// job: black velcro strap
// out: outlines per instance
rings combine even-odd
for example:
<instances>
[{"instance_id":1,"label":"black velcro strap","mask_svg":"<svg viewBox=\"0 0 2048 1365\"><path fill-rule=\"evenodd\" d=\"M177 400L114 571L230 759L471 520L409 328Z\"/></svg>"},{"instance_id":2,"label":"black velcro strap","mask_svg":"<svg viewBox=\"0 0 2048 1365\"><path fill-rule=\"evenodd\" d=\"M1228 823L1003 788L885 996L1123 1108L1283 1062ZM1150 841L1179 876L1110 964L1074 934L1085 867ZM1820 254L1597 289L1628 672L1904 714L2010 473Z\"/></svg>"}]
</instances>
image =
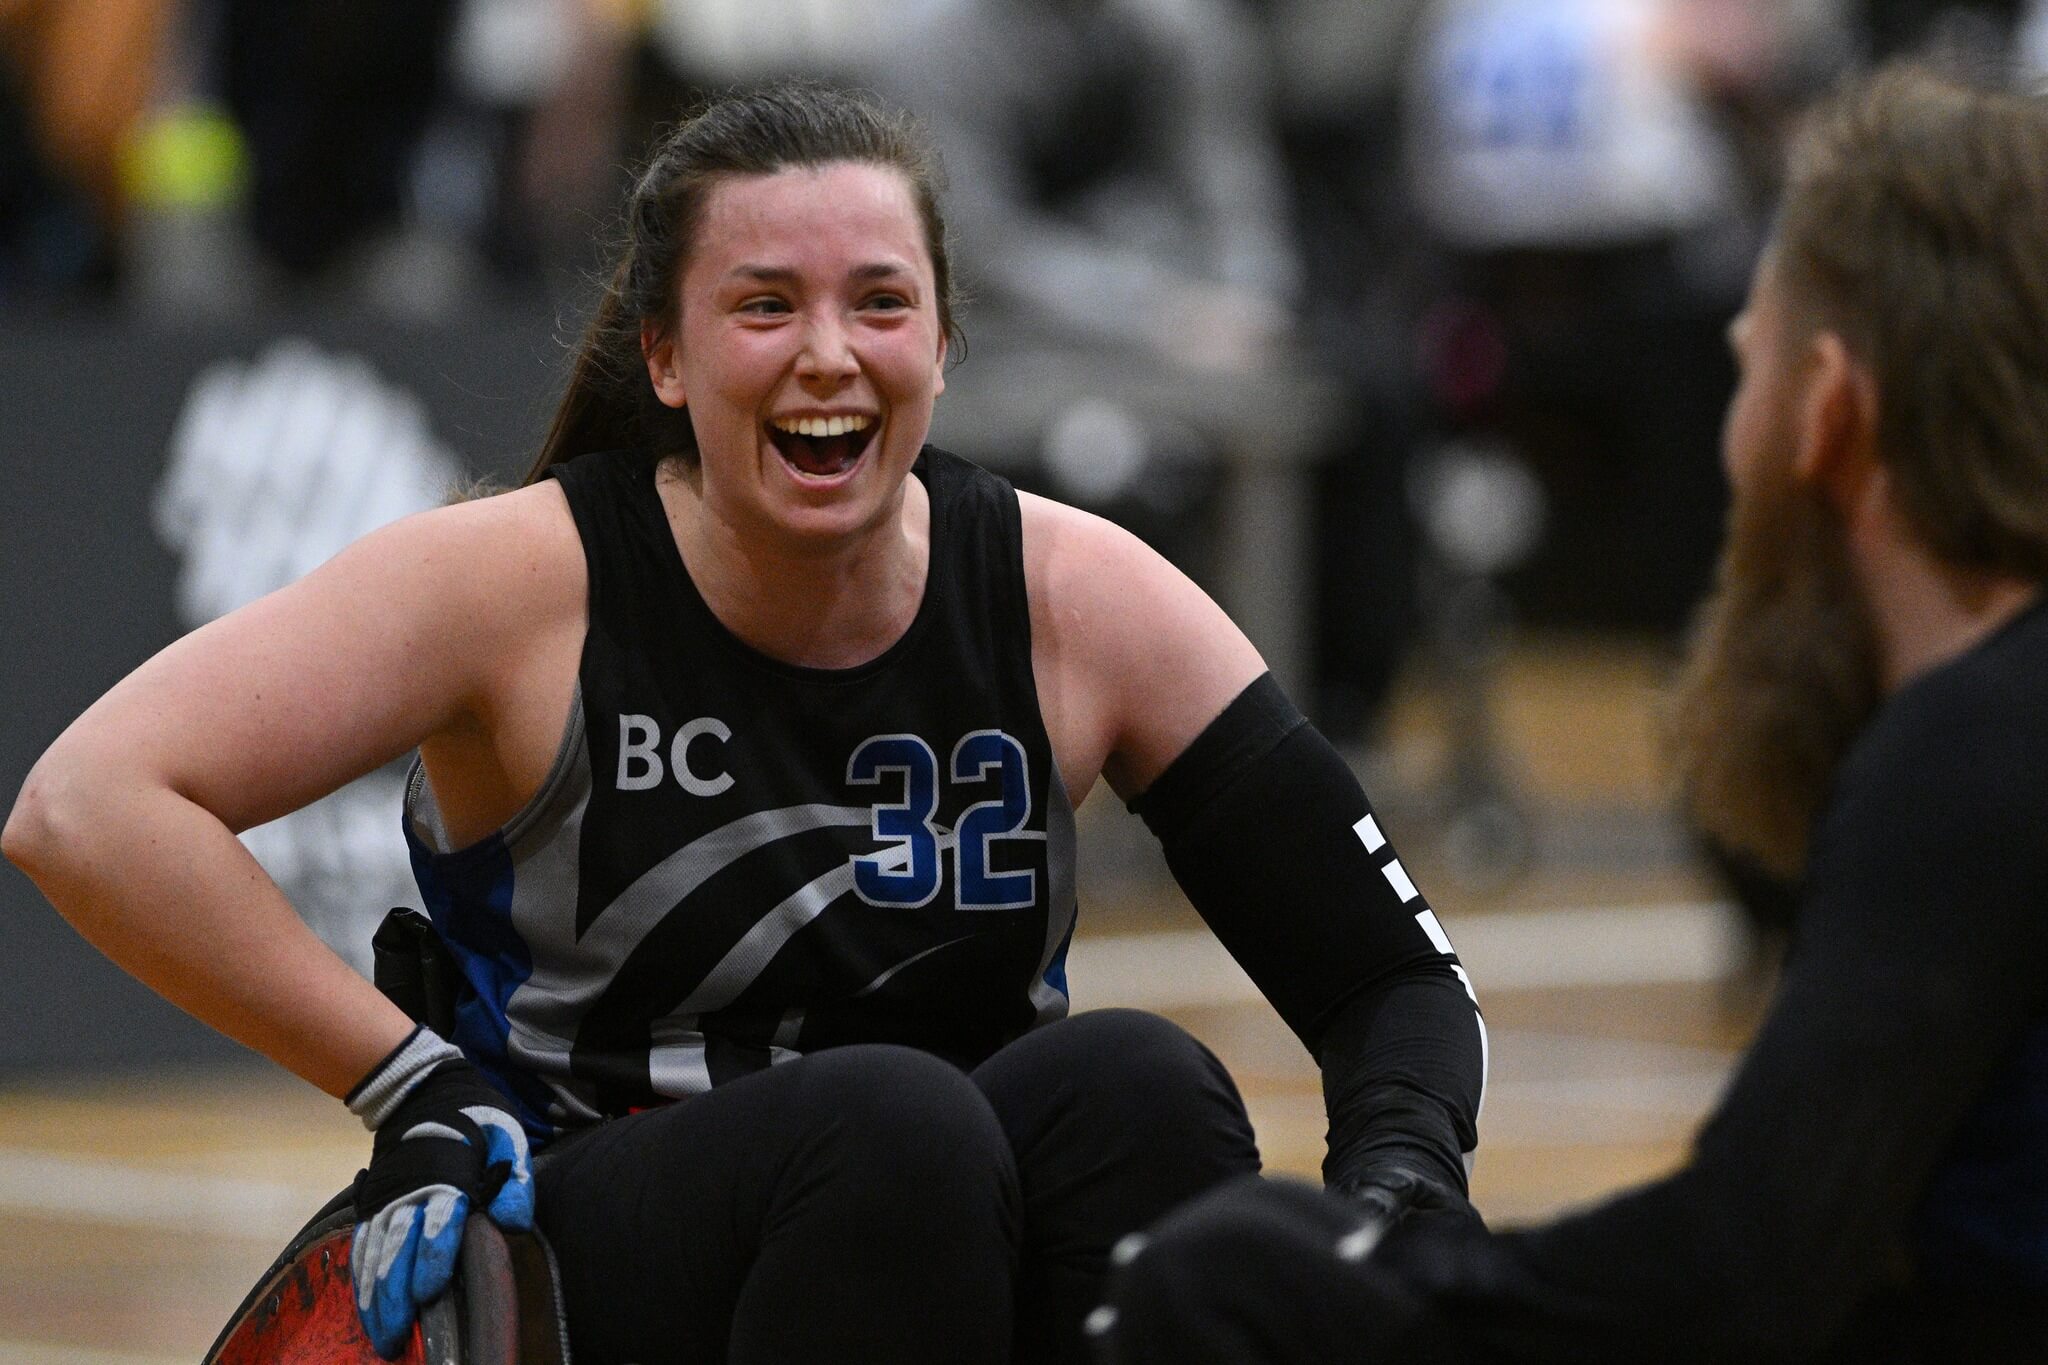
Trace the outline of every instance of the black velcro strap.
<instances>
[{"instance_id":1,"label":"black velcro strap","mask_svg":"<svg viewBox=\"0 0 2048 1365\"><path fill-rule=\"evenodd\" d=\"M353 1194L357 1220L365 1220L389 1204L430 1186L446 1185L471 1196L473 1201L503 1182L505 1175L501 1171L494 1180L484 1161L485 1146L479 1126L463 1115L435 1120L462 1134L460 1138L425 1135L403 1138L374 1152L371 1167L358 1173Z\"/></svg>"},{"instance_id":2,"label":"black velcro strap","mask_svg":"<svg viewBox=\"0 0 2048 1365\"><path fill-rule=\"evenodd\" d=\"M451 951L424 914L408 907L393 907L372 937L373 980L379 990L410 1017L445 1038L453 1035L456 1009L465 983Z\"/></svg>"}]
</instances>

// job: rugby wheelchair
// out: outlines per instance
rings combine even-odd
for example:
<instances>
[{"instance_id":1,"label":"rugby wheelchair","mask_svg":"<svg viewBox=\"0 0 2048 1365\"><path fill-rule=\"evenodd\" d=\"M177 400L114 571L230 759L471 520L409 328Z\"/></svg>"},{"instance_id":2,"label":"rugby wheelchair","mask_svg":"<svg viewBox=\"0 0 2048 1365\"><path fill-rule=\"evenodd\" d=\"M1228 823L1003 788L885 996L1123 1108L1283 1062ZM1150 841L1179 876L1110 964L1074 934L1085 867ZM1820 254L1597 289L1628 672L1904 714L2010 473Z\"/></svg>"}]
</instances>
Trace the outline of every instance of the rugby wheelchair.
<instances>
[{"instance_id":1,"label":"rugby wheelchair","mask_svg":"<svg viewBox=\"0 0 2048 1365\"><path fill-rule=\"evenodd\" d=\"M398 1360L404 1365L569 1365L570 1356L552 1255L539 1233L504 1233L481 1214L466 1219L457 1276L448 1294L425 1306ZM352 1186L341 1191L310 1218L246 1296L205 1357L205 1365L383 1365L356 1317L349 1256L355 1221ZM425 915L401 907L390 912L372 939L376 985L414 1019L449 1037L462 979Z\"/></svg>"}]
</instances>

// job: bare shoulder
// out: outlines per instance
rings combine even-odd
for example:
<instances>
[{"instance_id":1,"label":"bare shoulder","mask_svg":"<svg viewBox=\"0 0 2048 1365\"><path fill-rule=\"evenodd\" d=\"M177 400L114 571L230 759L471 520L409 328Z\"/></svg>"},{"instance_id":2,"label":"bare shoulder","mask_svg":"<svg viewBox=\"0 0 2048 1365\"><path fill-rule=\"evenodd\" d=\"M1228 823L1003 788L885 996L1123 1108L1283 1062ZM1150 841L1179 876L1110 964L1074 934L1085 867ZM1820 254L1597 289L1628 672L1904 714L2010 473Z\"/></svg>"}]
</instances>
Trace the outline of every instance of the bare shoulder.
<instances>
[{"instance_id":1,"label":"bare shoulder","mask_svg":"<svg viewBox=\"0 0 2048 1365\"><path fill-rule=\"evenodd\" d=\"M1061 641L1074 648L1116 648L1124 642L1183 617L1221 617L1220 609L1189 579L1136 535L1104 517L1033 494L1019 493L1025 563L1035 628L1042 623Z\"/></svg>"},{"instance_id":2,"label":"bare shoulder","mask_svg":"<svg viewBox=\"0 0 2048 1365\"><path fill-rule=\"evenodd\" d=\"M572 676L586 625L588 576L580 538L561 486L552 481L449 505L397 522L357 542L306 580L302 606L308 620L339 631L322 652L333 658L372 656L438 680L454 710L442 720L461 729L526 729L537 709L549 712ZM348 617L367 610L377 613L374 638L347 626Z\"/></svg>"},{"instance_id":3,"label":"bare shoulder","mask_svg":"<svg viewBox=\"0 0 2048 1365\"><path fill-rule=\"evenodd\" d=\"M437 736L499 731L510 706L539 711L531 679L554 657L573 675L573 640L581 631L585 587L580 544L560 490L538 487L418 513L366 535L309 574L190 633L139 666L72 724L44 760L75 771L113 773L123 783L169 786L239 830L272 819ZM551 689L566 698L567 682Z\"/></svg>"},{"instance_id":4,"label":"bare shoulder","mask_svg":"<svg viewBox=\"0 0 2048 1365\"><path fill-rule=\"evenodd\" d=\"M1247 685L1266 669L1256 649L1208 594L1139 537L1100 516L1020 492L1026 578L1042 703L1082 734L1096 734L1103 750L1100 770L1121 793L1140 791Z\"/></svg>"},{"instance_id":5,"label":"bare shoulder","mask_svg":"<svg viewBox=\"0 0 2048 1365\"><path fill-rule=\"evenodd\" d=\"M550 482L459 502L399 520L362 538L309 578L309 582L325 576L343 580L333 585L351 593L391 595L391 604L401 615L422 611L484 626L500 619L537 623L559 609L580 609L586 590L584 562L576 528L559 485Z\"/></svg>"},{"instance_id":6,"label":"bare shoulder","mask_svg":"<svg viewBox=\"0 0 2048 1365\"><path fill-rule=\"evenodd\" d=\"M370 534L357 544L372 544L380 537L430 550L439 543L493 568L506 569L526 565L533 569L554 566L570 551L580 563L580 541L562 489L554 480L534 485L470 498L404 518Z\"/></svg>"}]
</instances>

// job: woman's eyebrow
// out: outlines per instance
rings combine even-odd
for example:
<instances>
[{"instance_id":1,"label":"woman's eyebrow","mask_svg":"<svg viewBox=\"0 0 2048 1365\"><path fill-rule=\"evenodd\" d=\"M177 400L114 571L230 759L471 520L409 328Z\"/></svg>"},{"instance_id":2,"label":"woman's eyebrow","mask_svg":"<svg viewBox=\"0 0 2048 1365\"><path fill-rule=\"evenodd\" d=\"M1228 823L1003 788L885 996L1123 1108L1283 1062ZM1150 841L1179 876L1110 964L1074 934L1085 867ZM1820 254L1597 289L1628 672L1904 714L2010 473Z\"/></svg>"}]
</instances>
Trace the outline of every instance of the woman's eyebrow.
<instances>
[{"instance_id":1,"label":"woman's eyebrow","mask_svg":"<svg viewBox=\"0 0 2048 1365\"><path fill-rule=\"evenodd\" d=\"M740 278L767 283L789 283L798 280L798 272L791 267L766 264L745 263L735 267L728 272L728 278ZM862 281L915 274L907 264L899 261L878 261L853 267L848 273L848 279Z\"/></svg>"}]
</instances>

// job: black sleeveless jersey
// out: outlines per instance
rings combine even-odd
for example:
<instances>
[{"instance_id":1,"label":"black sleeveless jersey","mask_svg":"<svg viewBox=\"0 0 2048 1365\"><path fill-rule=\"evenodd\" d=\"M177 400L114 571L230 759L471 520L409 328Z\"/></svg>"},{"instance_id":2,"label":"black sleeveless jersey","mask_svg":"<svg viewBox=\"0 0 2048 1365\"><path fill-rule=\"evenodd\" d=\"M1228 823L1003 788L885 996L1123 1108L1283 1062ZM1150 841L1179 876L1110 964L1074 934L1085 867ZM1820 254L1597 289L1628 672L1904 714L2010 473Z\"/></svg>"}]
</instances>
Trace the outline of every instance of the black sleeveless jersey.
<instances>
[{"instance_id":1,"label":"black sleeveless jersey","mask_svg":"<svg viewBox=\"0 0 2048 1365\"><path fill-rule=\"evenodd\" d=\"M817 1048L867 1040L906 1043L969 1065L1067 1008L1064 962L1075 914L1073 814L1041 719L1034 681L1017 496L1004 480L930 446L914 466L931 496L930 561L923 602L906 633L874 661L845 671L799 668L759 654L726 630L700 597L679 555L646 460L621 454L590 454L556 468L583 542L589 573L589 618L575 699L552 772L529 805L495 835L451 851L417 761L409 784L405 828L427 910L460 961L468 986L454 1040L511 1094L536 1134L680 1097Z\"/></svg>"}]
</instances>

